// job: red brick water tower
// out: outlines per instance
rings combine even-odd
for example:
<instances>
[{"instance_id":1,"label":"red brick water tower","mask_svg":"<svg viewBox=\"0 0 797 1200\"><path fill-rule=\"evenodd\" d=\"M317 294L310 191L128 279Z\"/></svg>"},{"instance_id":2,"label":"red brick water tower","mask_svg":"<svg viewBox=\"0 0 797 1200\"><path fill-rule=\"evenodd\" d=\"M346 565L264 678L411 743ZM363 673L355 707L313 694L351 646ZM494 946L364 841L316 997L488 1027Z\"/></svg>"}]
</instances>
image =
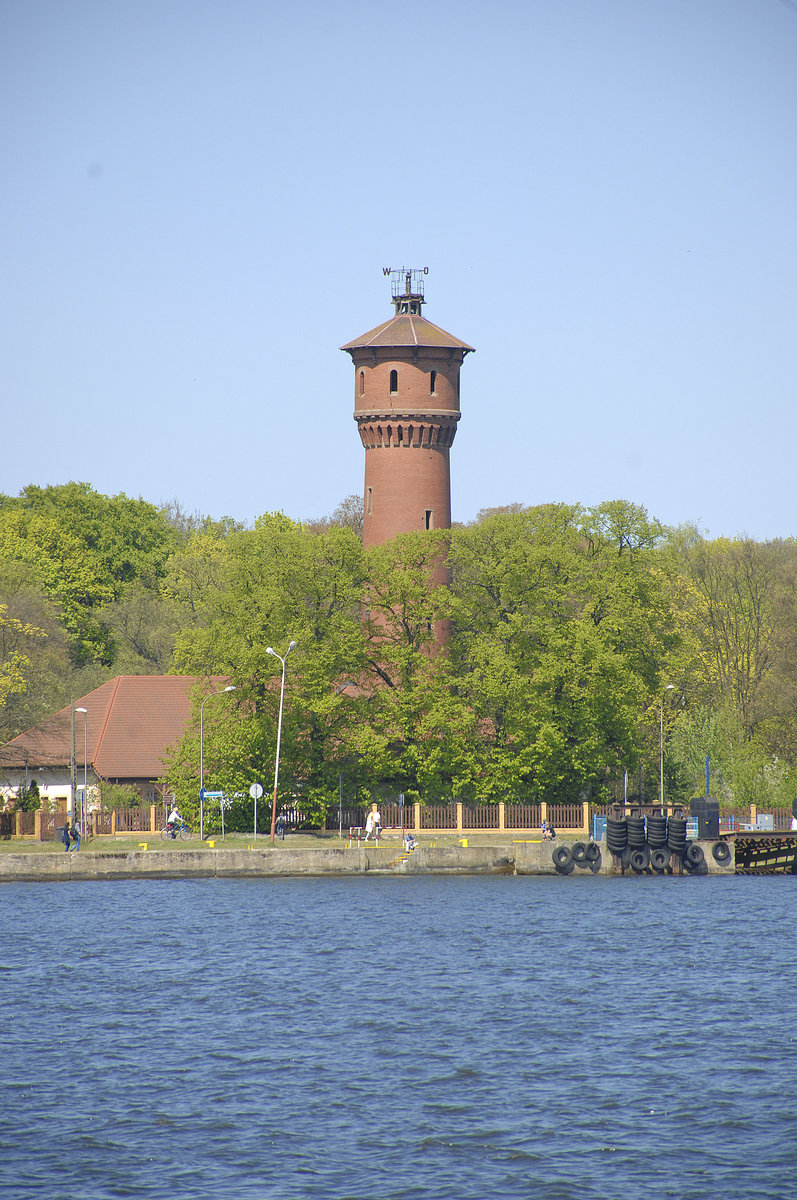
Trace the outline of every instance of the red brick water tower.
<instances>
[{"instance_id":1,"label":"red brick water tower","mask_svg":"<svg viewBox=\"0 0 797 1200\"><path fill-rule=\"evenodd\" d=\"M430 322L422 315L424 275L429 271L384 269L390 275L394 314L391 319L340 348L351 355L355 368L355 418L365 451L365 476L363 546L377 546L405 531L449 528L451 521L449 453L460 417L460 368L466 354L475 349Z\"/></svg>"}]
</instances>

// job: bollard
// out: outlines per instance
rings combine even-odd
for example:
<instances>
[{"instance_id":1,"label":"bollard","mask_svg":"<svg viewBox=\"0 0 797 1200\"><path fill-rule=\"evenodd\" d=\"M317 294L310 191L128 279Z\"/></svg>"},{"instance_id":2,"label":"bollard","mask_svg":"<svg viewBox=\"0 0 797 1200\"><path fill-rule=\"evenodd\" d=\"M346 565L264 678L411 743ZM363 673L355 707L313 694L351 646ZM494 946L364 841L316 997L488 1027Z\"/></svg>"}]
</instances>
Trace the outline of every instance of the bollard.
<instances>
[{"instance_id":1,"label":"bollard","mask_svg":"<svg viewBox=\"0 0 797 1200\"><path fill-rule=\"evenodd\" d=\"M215 848L215 840L207 840L206 845L210 848Z\"/></svg>"},{"instance_id":2,"label":"bollard","mask_svg":"<svg viewBox=\"0 0 797 1200\"><path fill-rule=\"evenodd\" d=\"M138 844L140 850L144 851L148 851L148 843L146 842L142 842Z\"/></svg>"},{"instance_id":3,"label":"bollard","mask_svg":"<svg viewBox=\"0 0 797 1200\"><path fill-rule=\"evenodd\" d=\"M460 838L459 841L460 846L464 848L468 848L468 839L466 838Z\"/></svg>"}]
</instances>

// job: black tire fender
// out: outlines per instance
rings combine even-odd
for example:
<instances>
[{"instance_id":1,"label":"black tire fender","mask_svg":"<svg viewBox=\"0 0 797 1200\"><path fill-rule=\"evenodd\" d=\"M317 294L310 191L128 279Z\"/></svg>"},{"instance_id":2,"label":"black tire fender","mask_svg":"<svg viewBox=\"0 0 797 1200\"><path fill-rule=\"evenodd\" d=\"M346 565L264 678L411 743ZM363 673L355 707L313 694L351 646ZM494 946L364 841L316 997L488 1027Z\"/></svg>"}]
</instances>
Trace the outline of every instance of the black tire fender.
<instances>
[{"instance_id":1,"label":"black tire fender","mask_svg":"<svg viewBox=\"0 0 797 1200\"><path fill-rule=\"evenodd\" d=\"M727 842L717 842L712 848L712 854L718 865L725 865L731 860L731 849Z\"/></svg>"},{"instance_id":2,"label":"black tire fender","mask_svg":"<svg viewBox=\"0 0 797 1200\"><path fill-rule=\"evenodd\" d=\"M593 841L588 843L585 849L585 857L587 862L594 863L600 859L600 848L598 844Z\"/></svg>"},{"instance_id":3,"label":"black tire fender","mask_svg":"<svg viewBox=\"0 0 797 1200\"><path fill-rule=\"evenodd\" d=\"M647 853L639 848L631 852L630 861L631 868L636 872L640 873L644 871L648 865L649 857Z\"/></svg>"},{"instance_id":4,"label":"black tire fender","mask_svg":"<svg viewBox=\"0 0 797 1200\"><path fill-rule=\"evenodd\" d=\"M573 860L573 856L569 847L563 845L555 848L552 856L554 864L558 869L563 870L570 866Z\"/></svg>"},{"instance_id":5,"label":"black tire fender","mask_svg":"<svg viewBox=\"0 0 797 1200\"><path fill-rule=\"evenodd\" d=\"M684 857L687 864L693 867L697 867L703 863L705 859L704 853L702 847L695 842L690 842L687 847Z\"/></svg>"},{"instance_id":6,"label":"black tire fender","mask_svg":"<svg viewBox=\"0 0 797 1200\"><path fill-rule=\"evenodd\" d=\"M669 865L670 859L670 854L668 850L664 848L656 848L651 853L650 859L651 865L656 872L663 873Z\"/></svg>"},{"instance_id":7,"label":"black tire fender","mask_svg":"<svg viewBox=\"0 0 797 1200\"><path fill-rule=\"evenodd\" d=\"M580 842L575 842L571 848L572 858L576 864L583 864L586 860L586 847L584 843Z\"/></svg>"}]
</instances>

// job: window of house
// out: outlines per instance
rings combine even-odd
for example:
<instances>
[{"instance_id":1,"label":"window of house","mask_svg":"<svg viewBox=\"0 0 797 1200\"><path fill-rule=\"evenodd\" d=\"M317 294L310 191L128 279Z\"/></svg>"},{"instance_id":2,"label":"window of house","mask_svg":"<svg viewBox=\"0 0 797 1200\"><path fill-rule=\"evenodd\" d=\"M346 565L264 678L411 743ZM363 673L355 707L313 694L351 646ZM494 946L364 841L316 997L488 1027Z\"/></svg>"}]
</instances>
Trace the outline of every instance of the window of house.
<instances>
[{"instance_id":1,"label":"window of house","mask_svg":"<svg viewBox=\"0 0 797 1200\"><path fill-rule=\"evenodd\" d=\"M359 376L359 392L360 396L364 396L364 371L360 371Z\"/></svg>"},{"instance_id":2,"label":"window of house","mask_svg":"<svg viewBox=\"0 0 797 1200\"><path fill-rule=\"evenodd\" d=\"M393 369L390 373L389 389L391 394L398 392L398 375L397 370Z\"/></svg>"},{"instance_id":3,"label":"window of house","mask_svg":"<svg viewBox=\"0 0 797 1200\"><path fill-rule=\"evenodd\" d=\"M430 394L435 394L436 390L436 380L437 372L433 370L430 373Z\"/></svg>"},{"instance_id":4,"label":"window of house","mask_svg":"<svg viewBox=\"0 0 797 1200\"><path fill-rule=\"evenodd\" d=\"M432 510L427 509L425 512L425 529L429 531L432 527Z\"/></svg>"}]
</instances>

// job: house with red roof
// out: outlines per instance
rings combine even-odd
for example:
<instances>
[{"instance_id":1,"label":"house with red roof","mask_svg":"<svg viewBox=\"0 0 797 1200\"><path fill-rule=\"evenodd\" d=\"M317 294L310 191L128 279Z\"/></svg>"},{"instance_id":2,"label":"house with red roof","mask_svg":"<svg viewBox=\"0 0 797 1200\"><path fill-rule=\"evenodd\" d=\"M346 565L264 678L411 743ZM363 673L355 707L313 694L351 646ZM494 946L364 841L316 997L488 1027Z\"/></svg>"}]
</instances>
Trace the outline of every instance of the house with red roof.
<instances>
[{"instance_id":1,"label":"house with red roof","mask_svg":"<svg viewBox=\"0 0 797 1200\"><path fill-rule=\"evenodd\" d=\"M36 779L43 800L62 811L75 811L73 781L82 788L85 773L88 791L103 782L136 786L145 805L159 802L165 794L161 781L167 752L178 743L190 721L192 694L203 686L209 692L219 691L228 681L219 677L203 681L195 676L118 676L85 695L44 722L24 732L0 748L0 796L9 797Z\"/></svg>"}]
</instances>

